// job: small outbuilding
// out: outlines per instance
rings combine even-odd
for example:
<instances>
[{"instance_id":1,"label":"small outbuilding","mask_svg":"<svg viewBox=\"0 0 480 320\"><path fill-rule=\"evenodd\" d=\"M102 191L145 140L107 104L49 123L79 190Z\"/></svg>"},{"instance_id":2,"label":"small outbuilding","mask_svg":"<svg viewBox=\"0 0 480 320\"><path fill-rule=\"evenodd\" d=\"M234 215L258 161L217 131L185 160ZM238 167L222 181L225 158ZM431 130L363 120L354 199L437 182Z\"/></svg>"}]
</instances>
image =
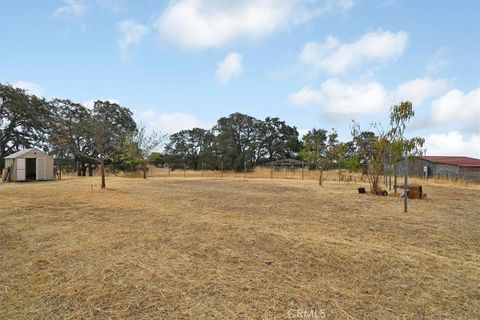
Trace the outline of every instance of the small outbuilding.
<instances>
[{"instance_id":1,"label":"small outbuilding","mask_svg":"<svg viewBox=\"0 0 480 320\"><path fill-rule=\"evenodd\" d=\"M5 165L4 174L2 174L2 179L9 181L27 181L50 180L54 180L54 158L42 151L36 148L27 148L5 157Z\"/></svg>"}]
</instances>

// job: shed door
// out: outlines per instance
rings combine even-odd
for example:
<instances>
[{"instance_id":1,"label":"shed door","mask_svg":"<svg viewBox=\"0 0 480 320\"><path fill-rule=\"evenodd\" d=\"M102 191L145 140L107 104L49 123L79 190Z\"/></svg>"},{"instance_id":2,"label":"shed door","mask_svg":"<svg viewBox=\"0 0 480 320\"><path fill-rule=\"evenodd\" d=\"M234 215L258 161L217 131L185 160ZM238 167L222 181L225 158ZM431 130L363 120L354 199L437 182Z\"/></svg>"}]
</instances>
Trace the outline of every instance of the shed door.
<instances>
[{"instance_id":1,"label":"shed door","mask_svg":"<svg viewBox=\"0 0 480 320\"><path fill-rule=\"evenodd\" d=\"M17 162L16 167L16 180L19 181L25 181L25 159L17 159L16 162Z\"/></svg>"},{"instance_id":2,"label":"shed door","mask_svg":"<svg viewBox=\"0 0 480 320\"><path fill-rule=\"evenodd\" d=\"M45 180L45 166L46 162L45 158L37 158L36 161L36 180Z\"/></svg>"}]
</instances>

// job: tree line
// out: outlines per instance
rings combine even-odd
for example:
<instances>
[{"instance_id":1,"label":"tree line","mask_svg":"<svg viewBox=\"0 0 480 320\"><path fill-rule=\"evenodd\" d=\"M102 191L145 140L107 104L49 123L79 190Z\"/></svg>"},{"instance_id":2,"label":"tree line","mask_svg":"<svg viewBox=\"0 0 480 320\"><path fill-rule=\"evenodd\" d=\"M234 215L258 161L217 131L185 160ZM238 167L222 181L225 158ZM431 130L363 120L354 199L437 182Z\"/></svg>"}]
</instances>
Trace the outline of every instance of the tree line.
<instances>
[{"instance_id":1,"label":"tree line","mask_svg":"<svg viewBox=\"0 0 480 320\"><path fill-rule=\"evenodd\" d=\"M174 169L179 168L243 171L266 165L279 159L295 159L305 161L311 168L320 170L319 184L321 184L323 171L334 168L342 168L354 171L361 170L368 178L373 192L378 189L378 182L388 168L395 165L406 151L412 154L419 151L423 144L423 138L406 139L404 135L406 124L415 115L411 102L402 102L391 109L389 128L385 129L379 124L374 124L364 130L355 122L351 123L352 141L340 142L337 131L313 128L300 138L297 128L276 117L268 117L262 120L238 112L219 119L211 129L194 128L177 132L167 137L158 133L151 133L134 121L132 112L127 108L113 102L97 100L91 109L67 99L46 99L29 94L24 90L0 83L0 159L21 149L35 146L53 155L57 163L76 168L77 175L92 175L94 168L100 169L103 188L105 184L105 168L115 171L141 170L145 178L149 164L166 165Z\"/></svg>"},{"instance_id":2,"label":"tree line","mask_svg":"<svg viewBox=\"0 0 480 320\"><path fill-rule=\"evenodd\" d=\"M160 139L155 133L147 134L145 128L139 127L134 120L132 112L127 108L108 101L95 101L92 108L87 108L81 104L65 99L53 99L49 100L28 94L25 90L6 85L0 84L0 159L6 156L24 148L37 147L54 156L56 163L65 166L74 166L78 175L92 175L94 168L98 168L101 176L102 188L105 188L105 169L107 165L114 170L121 170L128 166L145 171L150 153L160 145Z\"/></svg>"}]
</instances>

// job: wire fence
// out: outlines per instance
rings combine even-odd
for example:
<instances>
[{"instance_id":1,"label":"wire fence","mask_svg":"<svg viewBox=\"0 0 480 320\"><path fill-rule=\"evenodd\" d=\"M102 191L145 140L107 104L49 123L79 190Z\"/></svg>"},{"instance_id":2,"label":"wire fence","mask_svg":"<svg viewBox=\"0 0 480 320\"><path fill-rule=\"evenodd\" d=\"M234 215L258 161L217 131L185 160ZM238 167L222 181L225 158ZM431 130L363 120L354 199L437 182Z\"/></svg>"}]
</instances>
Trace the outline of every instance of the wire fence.
<instances>
[{"instance_id":1,"label":"wire fence","mask_svg":"<svg viewBox=\"0 0 480 320\"><path fill-rule=\"evenodd\" d=\"M203 178L224 179L285 179L318 181L320 176L320 170L312 170L307 167L303 168L293 168L257 167L252 170L239 171L221 170L196 170L179 168L173 169L169 168L149 167L147 174L147 178L194 178L199 179ZM351 172L345 169L336 169L334 170L324 171L322 175L322 181L334 181L347 183L368 185L368 177L358 172ZM420 177L410 176L411 183L419 184L423 184L427 182L437 184L480 184L476 181L430 177L427 179ZM115 176L131 178L143 178L143 171L134 170L121 172L112 172L107 169L106 176ZM385 189L390 191L394 189L394 176L380 176L380 186ZM66 178L77 176L75 171L63 171L61 176ZM99 172L95 169L92 176L98 176ZM398 175L397 183L401 183L402 176Z\"/></svg>"},{"instance_id":2,"label":"wire fence","mask_svg":"<svg viewBox=\"0 0 480 320\"><path fill-rule=\"evenodd\" d=\"M320 170L311 170L307 168L281 168L257 167L252 170L247 170L240 172L232 171L210 170L195 170L183 169L157 168L154 167L149 169L147 176L152 177L197 178L216 178L251 179L285 179L308 180L319 180L320 174ZM346 170L332 170L330 171L324 171L322 175L322 181L338 181L352 183L364 182L367 180L357 173L349 172ZM125 172L126 177L138 177L142 174L134 172L131 173Z\"/></svg>"}]
</instances>

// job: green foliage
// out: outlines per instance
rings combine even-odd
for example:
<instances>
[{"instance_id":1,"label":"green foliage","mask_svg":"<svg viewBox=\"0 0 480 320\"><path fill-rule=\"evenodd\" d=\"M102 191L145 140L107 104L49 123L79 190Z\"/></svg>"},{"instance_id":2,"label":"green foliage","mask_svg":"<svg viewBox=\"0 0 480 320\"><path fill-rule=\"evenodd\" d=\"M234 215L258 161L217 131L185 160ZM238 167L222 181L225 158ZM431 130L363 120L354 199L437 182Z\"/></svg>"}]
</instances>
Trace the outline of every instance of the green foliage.
<instances>
[{"instance_id":1,"label":"green foliage","mask_svg":"<svg viewBox=\"0 0 480 320\"><path fill-rule=\"evenodd\" d=\"M408 101L401 102L391 108L390 119L390 129L386 134L391 144L390 149L391 162L397 162L403 158L403 154L406 152L413 155L421 155L421 148L423 147L425 140L419 137L415 137L411 139L406 139L404 135L408 121L415 116L412 103Z\"/></svg>"},{"instance_id":2,"label":"green foliage","mask_svg":"<svg viewBox=\"0 0 480 320\"><path fill-rule=\"evenodd\" d=\"M199 128L195 128L188 130L183 130L170 136L170 140L165 149L166 155L166 161L178 167L183 167L184 165L195 170L199 169L202 162L204 161L208 161L212 150L213 141L214 137L211 131Z\"/></svg>"},{"instance_id":3,"label":"green foliage","mask_svg":"<svg viewBox=\"0 0 480 320\"><path fill-rule=\"evenodd\" d=\"M51 129L51 142L54 146L54 150L63 154L72 154L75 159L81 164L88 163L90 168L95 164L99 164L102 178L102 187L105 187L105 165L109 158L115 158L118 147L122 142L126 135L137 131L137 127L130 110L115 103L111 103L108 101L95 101L92 111L80 105L73 103L67 100L54 100L53 104L56 108L56 122Z\"/></svg>"},{"instance_id":4,"label":"green foliage","mask_svg":"<svg viewBox=\"0 0 480 320\"><path fill-rule=\"evenodd\" d=\"M345 147L338 142L338 135L335 129L333 129L329 132L323 129L312 129L305 134L303 138L303 144L304 146L300 154L303 159L309 162L311 166L314 166L320 169L319 185L322 185L322 177L323 171L333 168L337 162L344 151Z\"/></svg>"},{"instance_id":5,"label":"green foliage","mask_svg":"<svg viewBox=\"0 0 480 320\"><path fill-rule=\"evenodd\" d=\"M301 144L298 138L298 132L296 128L288 125L283 121L276 117L272 118L268 117L263 121L259 121L260 133L260 144L259 142L261 159L257 159L259 163L268 161L269 162L281 159L290 158L294 158L301 148Z\"/></svg>"},{"instance_id":6,"label":"green foliage","mask_svg":"<svg viewBox=\"0 0 480 320\"><path fill-rule=\"evenodd\" d=\"M153 152L149 155L148 159L148 163L149 163L155 166L160 166L164 164L165 162L165 155L159 152Z\"/></svg>"},{"instance_id":7,"label":"green foliage","mask_svg":"<svg viewBox=\"0 0 480 320\"><path fill-rule=\"evenodd\" d=\"M371 192L376 193L379 188L380 177L386 174L386 165L392 166L396 164L402 157L405 152L412 153L419 153L424 143L424 139L417 137L408 140L404 136L407 124L415 114L411 102L406 101L392 107L390 115L390 127L386 132L379 122L371 126L376 130L377 134L370 131L362 131L358 123L353 122L351 130L358 157L358 165L362 168L362 172L368 176Z\"/></svg>"},{"instance_id":8,"label":"green foliage","mask_svg":"<svg viewBox=\"0 0 480 320\"><path fill-rule=\"evenodd\" d=\"M415 115L412 104L406 100L391 108L389 126L385 131L379 122L364 132L355 121L352 125L352 141L339 143L336 130L312 129L299 141L298 130L276 117L267 117L264 121L245 114L236 113L220 118L211 130L196 128L181 131L171 135L163 153L156 152L164 136L146 133L145 128L138 128L129 109L108 101L96 101L92 109L87 109L83 105L64 99L54 99L50 101L28 94L23 90L0 84L0 158L26 147L40 147L54 155L57 163L71 164L72 160L77 164L78 174L85 174L85 169L100 165L103 174L104 164L123 170L133 168L146 172L148 163L158 165L166 162L170 165L198 169L203 168L243 171L245 166L249 169L277 160L287 158L302 158L321 171L336 168L346 168L350 170L360 170L369 177L372 192L377 190L380 176L385 174L385 170L401 160L405 152L411 155L420 154L425 139L418 137L407 139L405 133L408 123Z\"/></svg>"},{"instance_id":9,"label":"green foliage","mask_svg":"<svg viewBox=\"0 0 480 320\"><path fill-rule=\"evenodd\" d=\"M38 147L47 150L49 146L48 143L48 130L52 123L53 119L52 107L45 99L27 94L25 90L12 87L13 86L0 84L0 159L23 148Z\"/></svg>"},{"instance_id":10,"label":"green foliage","mask_svg":"<svg viewBox=\"0 0 480 320\"><path fill-rule=\"evenodd\" d=\"M253 167L256 163L257 158L260 157L259 148L261 132L260 130L261 126L259 120L253 117L239 113L234 113L227 117L223 117L218 120L216 125L213 129L216 136L217 150L226 168L241 171L244 169L245 164L249 167Z\"/></svg>"},{"instance_id":11,"label":"green foliage","mask_svg":"<svg viewBox=\"0 0 480 320\"><path fill-rule=\"evenodd\" d=\"M135 131L127 132L123 137L121 143L117 145L117 149L113 158L122 165L136 168L142 170L145 179L146 177L146 173L148 169L148 164L150 164L150 157L153 151L159 147L162 142L163 137L154 132L148 133L144 126Z\"/></svg>"}]
</instances>

